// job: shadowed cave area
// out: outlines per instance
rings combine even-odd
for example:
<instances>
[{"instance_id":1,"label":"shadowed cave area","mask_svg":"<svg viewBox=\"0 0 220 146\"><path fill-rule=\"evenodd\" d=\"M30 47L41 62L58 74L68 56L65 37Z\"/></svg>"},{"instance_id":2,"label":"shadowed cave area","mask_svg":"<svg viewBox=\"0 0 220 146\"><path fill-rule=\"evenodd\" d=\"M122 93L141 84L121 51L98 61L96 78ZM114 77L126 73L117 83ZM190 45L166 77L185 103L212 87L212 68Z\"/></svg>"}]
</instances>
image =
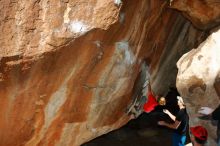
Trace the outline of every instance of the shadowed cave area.
<instances>
[{"instance_id":1,"label":"shadowed cave area","mask_svg":"<svg viewBox=\"0 0 220 146\"><path fill-rule=\"evenodd\" d=\"M163 146L171 146L171 140L172 130L162 127L157 126L157 121L153 120L151 116L145 113L142 113L137 119L133 120L132 120L127 124L121 128L117 130L111 132L107 134L97 138L89 142L82 145L83 146Z\"/></svg>"},{"instance_id":2,"label":"shadowed cave area","mask_svg":"<svg viewBox=\"0 0 220 146\"><path fill-rule=\"evenodd\" d=\"M160 126L156 123L160 120L170 121L171 119L164 114L160 112L154 112L154 111L150 113L143 113L138 116L139 117L130 121L124 126L119 129L118 129L95 139L82 145L83 146L104 146L102 145L109 146L146 146L146 145L150 146L154 145L155 146L170 146L172 145L171 140L171 138L173 130L170 129L165 127ZM171 103L176 101L171 99L178 95L173 91L172 91L168 93L167 97L169 96L169 99L167 98L167 101L170 106L172 112L175 113L178 111L178 107L174 105L176 105L176 103ZM187 134L187 143L191 142L190 141L189 134Z\"/></svg>"}]
</instances>

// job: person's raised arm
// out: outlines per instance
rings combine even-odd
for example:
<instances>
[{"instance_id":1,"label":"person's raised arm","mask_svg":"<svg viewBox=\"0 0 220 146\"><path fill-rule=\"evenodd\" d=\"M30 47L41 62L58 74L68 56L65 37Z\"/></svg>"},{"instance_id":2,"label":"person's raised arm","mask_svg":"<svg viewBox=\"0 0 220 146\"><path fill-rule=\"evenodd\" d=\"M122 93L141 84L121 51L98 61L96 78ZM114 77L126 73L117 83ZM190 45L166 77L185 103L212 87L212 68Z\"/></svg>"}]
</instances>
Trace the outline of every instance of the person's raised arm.
<instances>
[{"instance_id":1,"label":"person's raised arm","mask_svg":"<svg viewBox=\"0 0 220 146\"><path fill-rule=\"evenodd\" d=\"M173 115L169 110L165 109L162 111L165 113L174 121L176 120L176 116Z\"/></svg>"}]
</instances>

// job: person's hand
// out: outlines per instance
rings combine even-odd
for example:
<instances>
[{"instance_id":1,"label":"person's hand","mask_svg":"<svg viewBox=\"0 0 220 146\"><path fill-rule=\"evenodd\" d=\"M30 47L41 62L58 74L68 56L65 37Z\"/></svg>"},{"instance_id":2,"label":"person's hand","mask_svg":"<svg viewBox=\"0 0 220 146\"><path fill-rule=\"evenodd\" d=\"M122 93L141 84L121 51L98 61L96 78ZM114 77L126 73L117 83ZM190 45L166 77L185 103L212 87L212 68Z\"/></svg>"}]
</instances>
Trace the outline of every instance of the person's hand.
<instances>
[{"instance_id":1,"label":"person's hand","mask_svg":"<svg viewBox=\"0 0 220 146\"><path fill-rule=\"evenodd\" d=\"M214 110L212 108L206 107L201 107L198 112L199 114L206 115L210 115Z\"/></svg>"},{"instance_id":2,"label":"person's hand","mask_svg":"<svg viewBox=\"0 0 220 146\"><path fill-rule=\"evenodd\" d=\"M169 110L165 109L163 109L163 111L164 113L169 114L170 113Z\"/></svg>"},{"instance_id":3,"label":"person's hand","mask_svg":"<svg viewBox=\"0 0 220 146\"><path fill-rule=\"evenodd\" d=\"M133 119L135 119L136 118L134 114L131 114L130 118Z\"/></svg>"},{"instance_id":4,"label":"person's hand","mask_svg":"<svg viewBox=\"0 0 220 146\"><path fill-rule=\"evenodd\" d=\"M161 126L165 125L165 122L163 121L158 121L158 125L162 125Z\"/></svg>"}]
</instances>

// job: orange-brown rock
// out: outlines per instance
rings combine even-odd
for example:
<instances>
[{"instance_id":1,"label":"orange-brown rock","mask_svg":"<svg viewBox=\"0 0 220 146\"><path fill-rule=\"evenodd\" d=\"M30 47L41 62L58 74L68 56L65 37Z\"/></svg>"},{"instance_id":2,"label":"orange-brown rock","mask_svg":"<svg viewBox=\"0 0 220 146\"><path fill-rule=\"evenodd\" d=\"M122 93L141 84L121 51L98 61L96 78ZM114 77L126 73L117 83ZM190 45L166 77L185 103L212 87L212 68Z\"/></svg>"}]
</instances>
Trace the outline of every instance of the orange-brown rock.
<instances>
[{"instance_id":1,"label":"orange-brown rock","mask_svg":"<svg viewBox=\"0 0 220 146\"><path fill-rule=\"evenodd\" d=\"M220 1L218 0L169 0L173 2L170 3L172 9L173 8L174 8L182 12L184 16L188 18L194 25L201 29L209 29L219 25L220 23Z\"/></svg>"},{"instance_id":2,"label":"orange-brown rock","mask_svg":"<svg viewBox=\"0 0 220 146\"><path fill-rule=\"evenodd\" d=\"M178 59L192 48L197 46L206 36L204 32L198 30L186 19L177 12L167 7L167 2L160 0L156 1L128 0L124 1L116 0L50 0L16 1L0 0L0 11L0 52L1 56L0 75L0 146L18 146L22 145L29 146L77 146L96 137L119 127L126 123L130 118L124 113L131 99L135 80L140 70L141 63L145 60L150 67L152 78L152 86L156 93L165 93L170 85L175 85L175 77L177 70L175 64Z\"/></svg>"}]
</instances>

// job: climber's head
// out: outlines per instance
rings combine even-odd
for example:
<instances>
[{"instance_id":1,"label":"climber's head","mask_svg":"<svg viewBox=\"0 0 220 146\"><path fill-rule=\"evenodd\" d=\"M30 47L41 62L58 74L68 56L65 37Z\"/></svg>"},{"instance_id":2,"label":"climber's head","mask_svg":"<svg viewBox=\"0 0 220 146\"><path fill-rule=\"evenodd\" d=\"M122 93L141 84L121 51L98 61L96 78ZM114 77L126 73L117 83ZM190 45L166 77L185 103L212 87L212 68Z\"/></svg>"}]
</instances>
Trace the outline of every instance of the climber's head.
<instances>
[{"instance_id":1,"label":"climber's head","mask_svg":"<svg viewBox=\"0 0 220 146\"><path fill-rule=\"evenodd\" d=\"M160 106L161 105L166 105L166 101L165 97L161 96L163 97L160 97L158 102Z\"/></svg>"},{"instance_id":2,"label":"climber's head","mask_svg":"<svg viewBox=\"0 0 220 146\"><path fill-rule=\"evenodd\" d=\"M180 107L184 106L185 108L185 105L183 100L181 96L177 96L177 102L179 107Z\"/></svg>"}]
</instances>

